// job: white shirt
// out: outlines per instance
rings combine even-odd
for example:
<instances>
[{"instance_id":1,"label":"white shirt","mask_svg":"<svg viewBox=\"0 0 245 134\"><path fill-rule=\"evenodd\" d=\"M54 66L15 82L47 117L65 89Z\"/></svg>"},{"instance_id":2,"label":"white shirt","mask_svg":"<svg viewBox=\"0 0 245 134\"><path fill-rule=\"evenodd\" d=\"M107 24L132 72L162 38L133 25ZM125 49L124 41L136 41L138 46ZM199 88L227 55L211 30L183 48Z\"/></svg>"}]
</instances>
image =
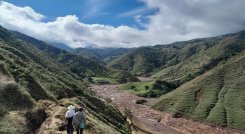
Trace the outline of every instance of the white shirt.
<instances>
[{"instance_id":1,"label":"white shirt","mask_svg":"<svg viewBox=\"0 0 245 134\"><path fill-rule=\"evenodd\" d=\"M68 118L73 117L75 113L76 112L72 109L71 109L67 111L65 117Z\"/></svg>"}]
</instances>

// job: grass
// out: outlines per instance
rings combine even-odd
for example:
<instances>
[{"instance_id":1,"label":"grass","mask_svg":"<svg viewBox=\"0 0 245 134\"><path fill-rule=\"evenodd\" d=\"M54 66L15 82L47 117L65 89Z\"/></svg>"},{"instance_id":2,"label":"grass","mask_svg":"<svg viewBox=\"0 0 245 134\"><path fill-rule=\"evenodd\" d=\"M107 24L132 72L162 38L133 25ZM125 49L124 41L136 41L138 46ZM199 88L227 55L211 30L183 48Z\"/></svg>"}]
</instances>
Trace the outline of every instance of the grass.
<instances>
[{"instance_id":1,"label":"grass","mask_svg":"<svg viewBox=\"0 0 245 134\"><path fill-rule=\"evenodd\" d=\"M26 109L31 108L34 104L33 100L32 99L28 93L22 89L21 89L19 85L5 76L0 76L0 107L2 107L1 109L3 109L4 111L13 110ZM1 115L2 110L1 110L0 115Z\"/></svg>"},{"instance_id":2,"label":"grass","mask_svg":"<svg viewBox=\"0 0 245 134\"><path fill-rule=\"evenodd\" d=\"M169 92L173 90L177 87L176 85L165 81L161 81L157 80L156 81L136 82L130 82L125 84L120 87L121 90L129 90L130 92L142 97L158 97Z\"/></svg>"},{"instance_id":3,"label":"grass","mask_svg":"<svg viewBox=\"0 0 245 134\"><path fill-rule=\"evenodd\" d=\"M87 129L85 129L85 132L89 133L100 134L104 133L113 134L121 133L123 134L127 134L129 133L127 128L125 128L124 124L126 119L125 118L120 112L111 105L109 105L102 101L98 101L97 97L92 96L89 96L85 97L79 97L71 99L63 99L59 101L59 105L60 104L65 107L65 108L72 104L73 105L77 107L81 106L85 108L87 121L88 125L89 125ZM65 111L62 110L61 115L65 115L66 109L64 109Z\"/></svg>"},{"instance_id":4,"label":"grass","mask_svg":"<svg viewBox=\"0 0 245 134\"><path fill-rule=\"evenodd\" d=\"M0 116L0 133L3 134L7 134L24 133L31 133L28 130L28 128L26 124L26 121L21 112L11 112L13 111L10 112L4 116Z\"/></svg>"},{"instance_id":5,"label":"grass","mask_svg":"<svg viewBox=\"0 0 245 134\"><path fill-rule=\"evenodd\" d=\"M245 130L245 112L245 81L244 83L245 76L244 72L245 62L245 52L241 52L243 53L238 54L230 59L225 63L184 84L178 88L174 91L162 96L158 101L153 107L160 110L164 110L169 111L174 113L172 114L196 119L209 122L221 126L227 126L231 128L235 128Z\"/></svg>"},{"instance_id":6,"label":"grass","mask_svg":"<svg viewBox=\"0 0 245 134\"><path fill-rule=\"evenodd\" d=\"M73 98L79 96L83 99L79 102L79 106L89 105L87 109L89 109L90 113L96 116L96 121L104 122L105 127L115 129L116 132L122 132L121 128L126 127L124 118L118 111L105 103L101 100L95 97L86 89L87 87L86 83L82 81L84 74L79 73L88 73L90 70L92 74L97 72L92 71L94 67L103 74L104 69L100 68L100 65L92 63L93 62L83 58L48 46L44 43L28 37L26 42L24 34L22 38L17 38L13 33L5 29L0 26L0 75L0 133L31 133L35 130L42 124L46 117L45 107L39 106L39 100L48 100L57 103L64 98ZM9 116L14 112L20 113L17 117L25 120L18 125L18 120ZM6 32L12 36L1 36ZM2 75L8 78L1 79ZM89 69L87 67L91 65L94 66ZM89 71L82 71L87 69Z\"/></svg>"},{"instance_id":7,"label":"grass","mask_svg":"<svg viewBox=\"0 0 245 134\"><path fill-rule=\"evenodd\" d=\"M160 91L156 90L154 90L156 91L152 90L152 87L154 83L154 81L151 81L147 82L130 82L125 84L120 87L121 90L129 90L130 92L135 94L139 96L147 97L148 93L150 95L149 93L153 91L154 92L158 93Z\"/></svg>"},{"instance_id":8,"label":"grass","mask_svg":"<svg viewBox=\"0 0 245 134\"><path fill-rule=\"evenodd\" d=\"M109 83L110 84L117 84L117 83L116 79L105 77L92 77L93 81L95 81L95 83L99 81L104 81Z\"/></svg>"}]
</instances>

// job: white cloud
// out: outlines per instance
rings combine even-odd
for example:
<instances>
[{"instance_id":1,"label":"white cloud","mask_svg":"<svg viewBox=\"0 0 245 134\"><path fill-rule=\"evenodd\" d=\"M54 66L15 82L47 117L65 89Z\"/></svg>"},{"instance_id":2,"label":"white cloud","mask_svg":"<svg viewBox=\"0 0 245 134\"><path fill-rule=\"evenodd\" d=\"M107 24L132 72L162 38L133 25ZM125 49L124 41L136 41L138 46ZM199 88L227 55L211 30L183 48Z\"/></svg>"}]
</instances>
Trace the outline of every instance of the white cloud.
<instances>
[{"instance_id":1,"label":"white cloud","mask_svg":"<svg viewBox=\"0 0 245 134\"><path fill-rule=\"evenodd\" d=\"M144 24L145 28L143 31L132 27L126 26L113 27L113 26L97 24L87 24L80 22L75 15L69 15L62 17L58 17L55 21L47 22L42 21L45 17L45 16L36 12L31 7L18 7L12 4L5 2L0 2L0 25L10 29L15 30L45 41L61 42L73 47L82 47L90 45L95 45L101 47L135 47L145 45L164 44L176 41L185 40L202 37L218 35L241 30L245 28L245 0L237 0L233 1L229 0L205 0L207 1L199 0L142 0L148 8L158 8L159 12L154 15L143 16L150 20L148 24ZM135 20L142 24L140 16L134 16Z\"/></svg>"},{"instance_id":2,"label":"white cloud","mask_svg":"<svg viewBox=\"0 0 245 134\"><path fill-rule=\"evenodd\" d=\"M245 29L245 0L237 0L233 1L229 0L143 0L149 7L154 8L159 8L159 13L150 17L150 22L148 25L148 31L154 35L155 39L161 42L167 41L168 42L184 40L195 38L203 37L212 36L234 32ZM157 35L153 33L162 33ZM161 35L158 37L156 36Z\"/></svg>"},{"instance_id":3,"label":"white cloud","mask_svg":"<svg viewBox=\"0 0 245 134\"><path fill-rule=\"evenodd\" d=\"M10 29L19 31L23 33L45 41L60 42L67 44L72 47L83 47L89 44L94 44L100 47L133 47L144 42L140 40L141 38L141 33L139 30L125 26L121 26L116 28L111 26L106 25L94 24L86 24L79 22L78 18L74 15L68 15L64 17L59 17L54 21L45 23L45 22L40 21L45 17L35 12L29 7L17 7L12 4L5 2L1 2L0 7L0 23L1 25ZM124 43L128 41L131 44Z\"/></svg>"},{"instance_id":4,"label":"white cloud","mask_svg":"<svg viewBox=\"0 0 245 134\"><path fill-rule=\"evenodd\" d=\"M103 11L105 7L106 8L109 5L110 1L110 0L103 1L99 0L87 0L85 3L84 10L85 14L83 15L83 19L85 19L93 17L102 16L107 15L108 13Z\"/></svg>"},{"instance_id":5,"label":"white cloud","mask_svg":"<svg viewBox=\"0 0 245 134\"><path fill-rule=\"evenodd\" d=\"M149 12L150 9L146 7L141 7L143 8L137 8L133 10L121 13L122 14L118 14L118 17L129 17L138 15L143 14Z\"/></svg>"}]
</instances>

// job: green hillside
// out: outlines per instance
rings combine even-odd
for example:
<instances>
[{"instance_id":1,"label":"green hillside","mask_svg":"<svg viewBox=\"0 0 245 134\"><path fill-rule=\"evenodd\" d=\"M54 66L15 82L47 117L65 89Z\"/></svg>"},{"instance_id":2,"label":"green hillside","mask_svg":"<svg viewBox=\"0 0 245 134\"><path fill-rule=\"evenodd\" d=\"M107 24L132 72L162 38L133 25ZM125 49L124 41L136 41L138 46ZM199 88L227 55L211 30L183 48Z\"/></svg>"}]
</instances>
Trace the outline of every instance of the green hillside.
<instances>
[{"instance_id":1,"label":"green hillside","mask_svg":"<svg viewBox=\"0 0 245 134\"><path fill-rule=\"evenodd\" d=\"M96 60L100 61L102 61L100 60L104 58L100 55L94 52L89 49L85 48L77 48L72 51L72 52L78 55L81 55L90 59L92 59Z\"/></svg>"},{"instance_id":2,"label":"green hillside","mask_svg":"<svg viewBox=\"0 0 245 134\"><path fill-rule=\"evenodd\" d=\"M105 75L107 71L107 70L102 63L95 60L89 59L80 55L77 55L55 47L48 45L44 42L37 40L33 38L17 32L13 32L14 39L15 38L16 38L31 44L37 49L39 49L36 51L42 50L40 51L46 52L44 53L52 58L52 62L55 62L61 65L62 66L64 66L72 72L79 76L83 77L90 76L96 76Z\"/></svg>"},{"instance_id":3,"label":"green hillside","mask_svg":"<svg viewBox=\"0 0 245 134\"><path fill-rule=\"evenodd\" d=\"M224 37L216 44L201 52L194 55L185 61L173 66L163 69L154 76L169 81L177 81L181 83L185 83L175 90L161 97L154 107L158 109L174 112L174 116L184 116L190 118L194 118L223 126L241 129L245 130L245 120L242 118L245 114L245 99L244 94L245 84L245 76L244 72L245 68L245 32L244 31Z\"/></svg>"},{"instance_id":4,"label":"green hillside","mask_svg":"<svg viewBox=\"0 0 245 134\"><path fill-rule=\"evenodd\" d=\"M72 52L76 54L81 55L90 59L94 59L101 62L101 61L104 62L108 62L121 56L122 55L124 55L132 50L133 50L133 48L129 49L130 48L77 48L72 51Z\"/></svg>"},{"instance_id":5,"label":"green hillside","mask_svg":"<svg viewBox=\"0 0 245 134\"><path fill-rule=\"evenodd\" d=\"M173 112L173 117L185 117L203 121L222 126L245 130L245 109L245 31L211 38L198 39L170 44L136 48L137 49L92 49L76 49L73 53L50 46L43 42L17 32L10 31L0 27L0 133L36 133L38 129L46 119L50 117L48 110L51 110L46 106L53 104L63 109L56 118L61 120L64 115L66 107L71 104L78 106L82 106L86 108L90 128L86 130L89 133L107 133L111 134L124 133L129 133L125 123L125 119L120 112L96 97L91 91L87 90L88 84L82 79L91 77L96 81L106 80L112 83L127 83L119 87L143 97L160 97L153 107L160 110ZM153 80L146 82L139 82L137 75L152 75ZM62 124L56 124L57 126L51 130L44 131L54 133L62 128ZM108 68L105 67L106 61Z\"/></svg>"},{"instance_id":6,"label":"green hillside","mask_svg":"<svg viewBox=\"0 0 245 134\"><path fill-rule=\"evenodd\" d=\"M153 77L169 81L173 81L177 82L181 84L186 82L198 76L215 67L220 65L233 56L242 51L245 49L244 40L245 39L243 36L244 32L240 32L236 34L231 34L227 36L225 36L219 41L214 44L209 46L209 48L205 45L202 46L206 49L203 49L197 53L196 53L189 58L185 60L180 61L178 64L172 66L166 67L164 67L158 71L154 73Z\"/></svg>"},{"instance_id":7,"label":"green hillside","mask_svg":"<svg viewBox=\"0 0 245 134\"><path fill-rule=\"evenodd\" d=\"M186 60L195 54L203 51L207 49L217 43L221 38L222 37L220 37L216 38L199 39L183 42L179 42L167 45L159 45L151 47L144 47L138 48L128 54L124 56L122 56L110 62L109 66L118 69L125 70L129 70L133 73L143 75L141 74L146 74L151 73L160 69L175 65Z\"/></svg>"},{"instance_id":8,"label":"green hillside","mask_svg":"<svg viewBox=\"0 0 245 134\"><path fill-rule=\"evenodd\" d=\"M36 133L36 129L39 128L43 121L45 121L49 114L46 112L47 108L44 104L46 104L50 101L65 109L68 105L72 104L85 107L87 113L90 125L90 129L86 130L89 133L109 133L113 134L118 133L127 133L127 129L125 126L125 119L120 112L94 96L91 92L87 90L87 84L81 80L86 75L104 74L105 68L95 62L59 49L49 46L42 42L21 34L10 31L0 27L0 133ZM58 130L60 126L56 127L51 130L46 130L52 133ZM61 118L62 120L65 110L61 114ZM60 118L58 116L54 118ZM41 103L43 101L46 103Z\"/></svg>"},{"instance_id":9,"label":"green hillside","mask_svg":"<svg viewBox=\"0 0 245 134\"><path fill-rule=\"evenodd\" d=\"M210 38L197 39L189 41L179 42L167 45L160 45L149 47L144 47L138 48L126 55L120 57L114 60L109 63L109 67L115 68L121 70L128 70L132 73L140 75L151 75L156 79L164 80L169 82L173 82L180 85L198 76L215 67L228 59L238 52L242 51L244 48L244 46L240 44L244 41L244 31L238 33L221 36Z\"/></svg>"},{"instance_id":10,"label":"green hillside","mask_svg":"<svg viewBox=\"0 0 245 134\"><path fill-rule=\"evenodd\" d=\"M216 124L245 130L245 118L243 118L245 115L245 71L245 51L243 50L242 52L237 54L219 66L218 66L198 77L184 84L178 88L174 91L162 96L159 100L153 107L161 110L165 110L173 112L175 116L183 116L191 118L195 118Z\"/></svg>"},{"instance_id":11,"label":"green hillside","mask_svg":"<svg viewBox=\"0 0 245 134\"><path fill-rule=\"evenodd\" d=\"M155 79L176 85L177 89L168 91L169 93L162 95L153 107L160 110L173 112L173 117L179 117L183 116L188 118L192 118L223 126L245 130L245 118L241 118L245 116L245 95L244 97L245 81L245 31L211 38L197 39L189 41L179 42L167 45L160 45L149 47L145 47L139 48L126 55L114 60L110 66L117 69L124 70L128 70L133 73L143 75L150 74ZM122 89L128 89L137 94L148 91L143 87L145 86L144 82L135 84L130 83L123 86Z\"/></svg>"}]
</instances>

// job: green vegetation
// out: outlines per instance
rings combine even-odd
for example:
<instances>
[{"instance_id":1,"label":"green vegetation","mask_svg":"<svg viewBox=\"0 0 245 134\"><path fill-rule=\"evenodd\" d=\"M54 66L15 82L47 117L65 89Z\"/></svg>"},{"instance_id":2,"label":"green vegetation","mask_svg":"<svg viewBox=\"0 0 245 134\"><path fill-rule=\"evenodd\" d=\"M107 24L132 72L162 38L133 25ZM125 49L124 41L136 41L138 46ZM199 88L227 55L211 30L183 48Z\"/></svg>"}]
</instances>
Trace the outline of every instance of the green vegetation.
<instances>
[{"instance_id":1,"label":"green vegetation","mask_svg":"<svg viewBox=\"0 0 245 134\"><path fill-rule=\"evenodd\" d=\"M111 106L106 104L96 97L92 97L94 94L87 90L87 83L83 82L83 78L87 76L98 76L106 74L106 70L103 66L96 62L47 45L43 42L37 40L22 34L10 31L0 27L0 106L0 133L35 133L36 129L40 126L47 117L46 108L39 102L42 100L49 101L60 104L60 100L65 98L79 100L72 102L75 105L84 106L89 112L89 117L92 121L95 118L103 124L102 128L111 129L110 133L128 133L127 129L125 126L125 118L115 109ZM98 123L91 122L92 129ZM107 133L106 129L101 129L100 133ZM65 107L68 105L62 105Z\"/></svg>"},{"instance_id":2,"label":"green vegetation","mask_svg":"<svg viewBox=\"0 0 245 134\"><path fill-rule=\"evenodd\" d=\"M131 82L127 83L121 86L120 89L123 90L130 90L130 92L139 95L137 96L146 97L157 97L161 95L161 91L159 90L154 90L153 91L152 86L154 82Z\"/></svg>"},{"instance_id":3,"label":"green vegetation","mask_svg":"<svg viewBox=\"0 0 245 134\"><path fill-rule=\"evenodd\" d=\"M140 80L137 78L137 77L126 71L119 71L121 72L117 74L116 77L118 83L123 83L132 82L136 82Z\"/></svg>"},{"instance_id":4,"label":"green vegetation","mask_svg":"<svg viewBox=\"0 0 245 134\"><path fill-rule=\"evenodd\" d=\"M245 51L238 53L234 56L221 65L194 79L184 84L174 91L162 96L159 100L153 107L161 110L165 110L173 112L175 116L183 116L197 119L206 121L215 124L223 126L227 126L232 128L236 128L245 130L245 118L244 120L245 112L244 105L245 99L244 95L245 81L244 83L245 77L244 71L245 65Z\"/></svg>"},{"instance_id":5,"label":"green vegetation","mask_svg":"<svg viewBox=\"0 0 245 134\"><path fill-rule=\"evenodd\" d=\"M4 116L0 116L0 133L3 134L8 134L25 133L29 133L29 129L26 123L26 119L22 116L24 116L23 113L19 112L12 111L8 112L10 111L7 112L9 113Z\"/></svg>"},{"instance_id":6,"label":"green vegetation","mask_svg":"<svg viewBox=\"0 0 245 134\"><path fill-rule=\"evenodd\" d=\"M133 51L132 51L128 54L112 61L109 64L109 66L114 68L117 69L128 71L128 70L135 74L140 75L142 74L151 72L154 68L159 67L161 66L158 64L157 63L159 59L158 56L159 56L158 53L156 53L154 48L146 47L142 47L144 48L139 48Z\"/></svg>"},{"instance_id":7,"label":"green vegetation","mask_svg":"<svg viewBox=\"0 0 245 134\"><path fill-rule=\"evenodd\" d=\"M128 83L127 83L121 86L120 89L123 90L130 90L130 92L134 93L140 96L149 93L152 88L152 86L153 82L130 82ZM151 88L147 89L145 88L145 86L149 86Z\"/></svg>"},{"instance_id":8,"label":"green vegetation","mask_svg":"<svg viewBox=\"0 0 245 134\"><path fill-rule=\"evenodd\" d=\"M141 47L130 52L126 55L120 57L110 62L109 66L117 69L124 70L128 70L132 73L140 75L144 75L160 70L160 69L169 67L180 63L181 62L186 60L192 56L200 52L204 51L215 44L216 43L222 39L219 38L210 38L206 39L200 39L183 42L179 42L167 45L159 45L151 47Z\"/></svg>"},{"instance_id":9,"label":"green vegetation","mask_svg":"<svg viewBox=\"0 0 245 134\"><path fill-rule=\"evenodd\" d=\"M71 51L74 53L90 59L93 59L100 62L105 61L103 62L108 62L119 57L124 54L127 53L133 49L123 48L78 48Z\"/></svg>"},{"instance_id":10,"label":"green vegetation","mask_svg":"<svg viewBox=\"0 0 245 134\"><path fill-rule=\"evenodd\" d=\"M158 81L157 79L157 81L139 82L130 82L125 84L120 87L121 90L130 90L130 92L131 92L138 95L138 96L145 97L160 97L160 96L169 92L175 89L176 87L176 86L167 82L163 81Z\"/></svg>"},{"instance_id":11,"label":"green vegetation","mask_svg":"<svg viewBox=\"0 0 245 134\"><path fill-rule=\"evenodd\" d=\"M17 38L23 41L24 39L25 43L29 43L32 44L32 47L36 47L34 48L39 50L37 51L42 51L49 57L45 57L48 58L50 60L51 57L53 59L51 61L59 64L59 66L66 66L64 67L73 73L81 77L92 76L98 76L105 75L107 71L107 70L103 65L102 63L95 60L89 59L82 56L71 53L64 50L62 50L52 46L50 46L43 42L30 37L20 33L15 32L14 34L14 38ZM42 64L43 65L45 65L45 62L43 62L37 57L39 52L33 54L29 56L31 56L36 59L36 61ZM22 50L22 51L26 52L28 50ZM29 48L32 50L34 50L33 49ZM20 49L20 48L21 47L17 48Z\"/></svg>"},{"instance_id":12,"label":"green vegetation","mask_svg":"<svg viewBox=\"0 0 245 134\"><path fill-rule=\"evenodd\" d=\"M99 77L92 77L92 83L103 84L114 84L121 83L119 84L130 82L137 82L140 80L137 77L130 73L126 71L122 71L113 69L110 69L110 71L107 76Z\"/></svg>"},{"instance_id":13,"label":"green vegetation","mask_svg":"<svg viewBox=\"0 0 245 134\"><path fill-rule=\"evenodd\" d=\"M104 77L92 77L93 81L96 83L100 83L103 82L101 83L115 84L117 83L116 79Z\"/></svg>"},{"instance_id":14,"label":"green vegetation","mask_svg":"<svg viewBox=\"0 0 245 134\"><path fill-rule=\"evenodd\" d=\"M158 72L154 76L157 78L163 79L167 81L171 81L178 84L183 84L176 90L161 97L154 107L161 110L165 110L173 112L173 115L178 117L181 116L207 121L218 125L241 129L245 130L245 126L243 125L245 121L242 117L245 115L244 104L245 97L243 92L244 86L244 73L245 65L244 67L245 44L244 31L237 33L219 37L221 40L208 48L173 66L167 67Z\"/></svg>"},{"instance_id":15,"label":"green vegetation","mask_svg":"<svg viewBox=\"0 0 245 134\"><path fill-rule=\"evenodd\" d=\"M102 101L97 101L99 100L95 97L92 96L88 96L84 95L86 96L69 99L65 99L59 100L60 105L65 105L63 106L67 107L72 104L78 107L82 106L87 108L86 109L87 113L86 112L88 124L87 129L85 129L86 134L87 133L92 133L99 134L101 133L118 134L124 133L128 134L130 133L126 126L125 121L126 119L118 110ZM64 109L60 114L60 115L64 115L66 111L66 109Z\"/></svg>"},{"instance_id":16,"label":"green vegetation","mask_svg":"<svg viewBox=\"0 0 245 134\"><path fill-rule=\"evenodd\" d=\"M12 81L7 81L9 82L3 81L3 77L1 81L0 92L0 102L2 109L1 113L4 114L4 111L13 110L21 109L30 108L33 106L33 102L31 98L26 92L19 88L17 84Z\"/></svg>"},{"instance_id":17,"label":"green vegetation","mask_svg":"<svg viewBox=\"0 0 245 134\"><path fill-rule=\"evenodd\" d=\"M192 118L223 126L227 126L232 128L236 128L245 130L245 120L242 118L245 114L245 103L244 90L245 76L244 72L245 68L244 62L245 48L245 31L211 38L198 39L182 42L173 43L168 45L159 45L151 47L143 47L136 49L125 55L110 62L109 66L121 70L127 70L134 74L143 75L147 75L152 74L153 78L160 81L153 87L153 83L149 84L144 82L134 83L129 83L121 87L139 95L146 93L157 87L160 91L164 92L154 107L160 110L165 110L173 112L173 117L179 117L183 116L188 118Z\"/></svg>"},{"instance_id":18,"label":"green vegetation","mask_svg":"<svg viewBox=\"0 0 245 134\"><path fill-rule=\"evenodd\" d=\"M186 117L208 122L218 125L245 130L245 96L245 31L233 34L211 38L207 38L175 43L167 45L160 45L149 47L143 47L130 50L126 49L104 50L98 55L98 50L87 50L79 49L72 53L50 46L41 41L29 37L20 33L10 31L0 27L0 133L33 133L42 123L47 117L44 106L40 104L40 100L51 101L60 105L66 107L70 104L87 107L90 129L86 130L92 133L129 133L125 123L125 118L114 107L95 97L93 93L87 90L88 82L94 81L98 83L127 83L120 87L120 89L129 91L143 97L160 97L153 107L160 110L164 110L172 112L174 117ZM138 75L153 75L155 81L139 82ZM126 110L125 115L130 116L131 112ZM145 100L138 100L137 103L143 103ZM105 67L106 60L108 68ZM110 99L105 100L110 103ZM19 121L15 121L18 117Z\"/></svg>"}]
</instances>

